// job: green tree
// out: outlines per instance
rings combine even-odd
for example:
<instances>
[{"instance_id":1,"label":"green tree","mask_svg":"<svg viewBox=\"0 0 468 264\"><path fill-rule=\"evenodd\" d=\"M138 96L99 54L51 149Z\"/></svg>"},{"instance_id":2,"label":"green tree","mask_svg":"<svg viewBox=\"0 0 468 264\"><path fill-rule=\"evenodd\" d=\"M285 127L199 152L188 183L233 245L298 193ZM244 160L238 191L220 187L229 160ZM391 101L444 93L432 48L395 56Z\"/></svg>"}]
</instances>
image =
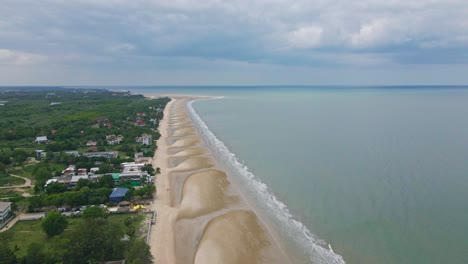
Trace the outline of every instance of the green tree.
<instances>
[{"instance_id":1,"label":"green tree","mask_svg":"<svg viewBox=\"0 0 468 264\"><path fill-rule=\"evenodd\" d=\"M102 163L99 167L99 171L97 171L101 174L111 173L113 172L111 167L110 165L106 163Z\"/></svg>"},{"instance_id":2,"label":"green tree","mask_svg":"<svg viewBox=\"0 0 468 264\"><path fill-rule=\"evenodd\" d=\"M106 218L107 216L107 215L103 209L97 206L90 206L92 207L87 207L83 212L82 217L86 219L95 218Z\"/></svg>"},{"instance_id":3,"label":"green tree","mask_svg":"<svg viewBox=\"0 0 468 264\"><path fill-rule=\"evenodd\" d=\"M100 187L113 188L114 188L115 182L112 176L108 174L105 175L99 178L98 182L100 186Z\"/></svg>"},{"instance_id":4,"label":"green tree","mask_svg":"<svg viewBox=\"0 0 468 264\"><path fill-rule=\"evenodd\" d=\"M9 244L2 241L2 243L0 243L0 263L11 264L16 264L17 262L16 256L15 255L13 251L9 248Z\"/></svg>"},{"instance_id":5,"label":"green tree","mask_svg":"<svg viewBox=\"0 0 468 264\"><path fill-rule=\"evenodd\" d=\"M41 225L43 230L49 236L47 237L52 237L61 234L65 229L68 226L68 222L65 216L63 216L60 212L56 211L49 211L46 216Z\"/></svg>"},{"instance_id":6,"label":"green tree","mask_svg":"<svg viewBox=\"0 0 468 264\"><path fill-rule=\"evenodd\" d=\"M79 224L74 230L70 232L69 239L68 249L64 255L65 263L76 264L102 262L109 260L118 260L124 258L123 254L125 251L125 244L121 239L124 235L121 227L117 224L112 224L102 218L89 218Z\"/></svg>"},{"instance_id":7,"label":"green tree","mask_svg":"<svg viewBox=\"0 0 468 264\"><path fill-rule=\"evenodd\" d=\"M12 154L12 158L14 159L16 163L20 164L25 161L29 156L27 152L23 150L19 149L15 149Z\"/></svg>"},{"instance_id":8,"label":"green tree","mask_svg":"<svg viewBox=\"0 0 468 264\"><path fill-rule=\"evenodd\" d=\"M24 258L22 263L29 264L41 263L45 263L46 256L45 256L43 243L42 244L36 242L32 242L28 247L26 256Z\"/></svg>"},{"instance_id":9,"label":"green tree","mask_svg":"<svg viewBox=\"0 0 468 264\"><path fill-rule=\"evenodd\" d=\"M48 184L48 186L46 188L46 192L47 194L51 194L62 193L67 191L67 186L64 184L56 182L55 182Z\"/></svg>"},{"instance_id":10,"label":"green tree","mask_svg":"<svg viewBox=\"0 0 468 264\"><path fill-rule=\"evenodd\" d=\"M134 264L140 263L147 264L152 263L151 260L151 256L150 252L149 247L144 241L136 239L132 239L129 244L125 253L125 258L126 262Z\"/></svg>"}]
</instances>

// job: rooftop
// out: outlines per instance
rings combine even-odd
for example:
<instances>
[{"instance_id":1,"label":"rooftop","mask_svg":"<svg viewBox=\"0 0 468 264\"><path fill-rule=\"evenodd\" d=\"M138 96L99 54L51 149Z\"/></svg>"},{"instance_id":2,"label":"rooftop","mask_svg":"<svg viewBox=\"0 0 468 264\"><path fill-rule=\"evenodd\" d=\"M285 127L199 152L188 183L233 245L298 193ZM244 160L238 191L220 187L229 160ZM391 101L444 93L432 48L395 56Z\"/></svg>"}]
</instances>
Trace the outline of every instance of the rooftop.
<instances>
[{"instance_id":1,"label":"rooftop","mask_svg":"<svg viewBox=\"0 0 468 264\"><path fill-rule=\"evenodd\" d=\"M10 202L0 202L0 212L4 212L12 203Z\"/></svg>"},{"instance_id":2,"label":"rooftop","mask_svg":"<svg viewBox=\"0 0 468 264\"><path fill-rule=\"evenodd\" d=\"M111 198L120 197L124 197L128 190L127 188L115 188L109 197Z\"/></svg>"}]
</instances>

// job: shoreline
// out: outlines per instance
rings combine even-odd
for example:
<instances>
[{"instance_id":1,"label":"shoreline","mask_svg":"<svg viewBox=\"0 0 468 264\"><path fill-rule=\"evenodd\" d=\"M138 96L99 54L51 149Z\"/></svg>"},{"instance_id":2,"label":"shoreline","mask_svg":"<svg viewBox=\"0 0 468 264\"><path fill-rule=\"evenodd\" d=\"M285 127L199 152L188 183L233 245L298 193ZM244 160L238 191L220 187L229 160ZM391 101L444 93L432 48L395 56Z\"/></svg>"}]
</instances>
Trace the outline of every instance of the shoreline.
<instances>
[{"instance_id":1,"label":"shoreline","mask_svg":"<svg viewBox=\"0 0 468 264\"><path fill-rule=\"evenodd\" d=\"M156 185L158 192L153 204L152 209L156 210L158 215L155 228L151 235L150 240L151 251L156 263L262 263L289 263L288 259L269 226L259 218L253 206L249 204L237 185L231 182L226 172L214 157L212 151L199 133L187 109L187 103L197 99L210 99L214 97L200 96L170 95L171 101L164 111L164 117L159 129L162 137L158 140L158 149L155 154L154 166L161 168L161 173L156 180Z\"/></svg>"}]
</instances>

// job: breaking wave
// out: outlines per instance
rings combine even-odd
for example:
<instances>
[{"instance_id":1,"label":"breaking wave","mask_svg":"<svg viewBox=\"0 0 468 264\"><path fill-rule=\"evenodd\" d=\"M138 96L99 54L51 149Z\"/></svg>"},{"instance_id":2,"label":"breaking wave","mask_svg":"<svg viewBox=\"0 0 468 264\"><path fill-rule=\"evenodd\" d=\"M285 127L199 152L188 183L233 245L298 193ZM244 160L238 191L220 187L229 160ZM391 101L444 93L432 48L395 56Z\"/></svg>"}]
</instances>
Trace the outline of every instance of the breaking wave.
<instances>
[{"instance_id":1,"label":"breaking wave","mask_svg":"<svg viewBox=\"0 0 468 264\"><path fill-rule=\"evenodd\" d=\"M243 192L248 191L247 195L255 200L260 209L266 213L272 216L272 220L277 226L281 226L279 232L286 236L298 246L312 263L335 264L344 264L345 262L341 256L333 252L330 245L328 245L322 240L318 238L302 223L294 218L285 204L280 201L269 191L268 186L259 179L241 162L237 159L236 155L229 150L222 141L215 136L194 109L191 103L201 100L211 100L209 99L196 99L188 102L186 107L198 131L212 151L214 155L226 168L230 174L236 176L236 180L240 182L243 188ZM223 97L218 97L210 99L220 99Z\"/></svg>"}]
</instances>

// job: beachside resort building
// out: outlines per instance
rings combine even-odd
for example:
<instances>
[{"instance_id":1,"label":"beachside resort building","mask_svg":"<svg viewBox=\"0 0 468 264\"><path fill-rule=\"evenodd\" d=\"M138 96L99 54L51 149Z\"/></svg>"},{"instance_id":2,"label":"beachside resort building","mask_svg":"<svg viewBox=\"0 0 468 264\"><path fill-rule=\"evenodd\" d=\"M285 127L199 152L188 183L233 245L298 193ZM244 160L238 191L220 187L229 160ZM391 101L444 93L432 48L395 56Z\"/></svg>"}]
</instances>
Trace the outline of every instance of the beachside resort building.
<instances>
[{"instance_id":1,"label":"beachside resort building","mask_svg":"<svg viewBox=\"0 0 468 264\"><path fill-rule=\"evenodd\" d=\"M3 221L8 215L11 211L11 202L0 202L0 221Z\"/></svg>"}]
</instances>

